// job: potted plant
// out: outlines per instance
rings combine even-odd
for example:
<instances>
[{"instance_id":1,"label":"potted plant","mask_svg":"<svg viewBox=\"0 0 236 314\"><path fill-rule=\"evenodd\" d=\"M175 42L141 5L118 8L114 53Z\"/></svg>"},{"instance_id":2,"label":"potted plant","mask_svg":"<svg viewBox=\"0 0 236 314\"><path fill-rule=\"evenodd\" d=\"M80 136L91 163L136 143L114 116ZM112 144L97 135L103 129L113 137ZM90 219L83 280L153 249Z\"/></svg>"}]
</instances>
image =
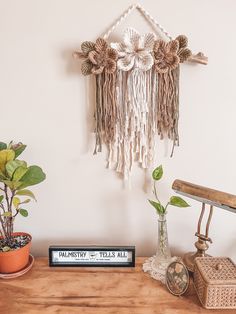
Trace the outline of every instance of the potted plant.
<instances>
[{"instance_id":1,"label":"potted plant","mask_svg":"<svg viewBox=\"0 0 236 314\"><path fill-rule=\"evenodd\" d=\"M35 185L43 181L46 177L46 176L40 167L35 165L30 166L24 161L18 159L19 155L25 150L26 145L19 143L15 144L11 142L7 145L6 143L0 142L0 273L14 273L24 268L27 264L29 260L29 254L32 236L31 235L23 232L14 232L14 222L17 216L27 217L29 212L25 209L25 205L29 203L31 199L36 200L34 193L27 188L30 186Z\"/></svg>"},{"instance_id":2,"label":"potted plant","mask_svg":"<svg viewBox=\"0 0 236 314\"><path fill-rule=\"evenodd\" d=\"M164 205L160 200L158 196L156 184L163 176L163 169L162 165L161 165L154 169L152 173L153 183L153 193L156 199L157 200L149 200L149 203L155 208L158 215L158 245L155 259L155 263L154 267L157 269L165 268L171 260L171 255L168 240L167 223L166 221L167 209L170 205L178 207L188 207L190 206L185 200L178 196L171 196L167 203Z\"/></svg>"}]
</instances>

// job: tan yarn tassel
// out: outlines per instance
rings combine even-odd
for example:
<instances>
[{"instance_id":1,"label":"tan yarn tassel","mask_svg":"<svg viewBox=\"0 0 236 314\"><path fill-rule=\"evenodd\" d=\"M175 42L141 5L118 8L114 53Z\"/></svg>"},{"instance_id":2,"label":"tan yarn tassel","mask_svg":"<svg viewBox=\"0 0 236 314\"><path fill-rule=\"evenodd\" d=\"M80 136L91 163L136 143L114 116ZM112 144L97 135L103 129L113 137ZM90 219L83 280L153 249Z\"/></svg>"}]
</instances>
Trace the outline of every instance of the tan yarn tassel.
<instances>
[{"instance_id":1,"label":"tan yarn tassel","mask_svg":"<svg viewBox=\"0 0 236 314\"><path fill-rule=\"evenodd\" d=\"M103 123L104 141L107 144L112 143L114 140L114 127L116 123L117 118L116 101L115 79L115 77L116 77L114 73L110 74L106 73L103 73L104 80L103 81L103 113L104 119Z\"/></svg>"},{"instance_id":2,"label":"tan yarn tassel","mask_svg":"<svg viewBox=\"0 0 236 314\"><path fill-rule=\"evenodd\" d=\"M179 65L176 69L170 70L166 73L158 73L158 92L157 115L157 129L161 139L162 139L166 136L173 141L173 146L171 156L173 155L174 146L179 144L178 129L179 107Z\"/></svg>"},{"instance_id":3,"label":"tan yarn tassel","mask_svg":"<svg viewBox=\"0 0 236 314\"><path fill-rule=\"evenodd\" d=\"M173 156L175 146L179 146L179 137L178 130L179 112L179 83L180 67L178 66L177 68L172 71L173 82L174 90L174 99L172 103L173 109L172 107L173 119L173 144L172 148L171 157Z\"/></svg>"},{"instance_id":4,"label":"tan yarn tassel","mask_svg":"<svg viewBox=\"0 0 236 314\"><path fill-rule=\"evenodd\" d=\"M103 100L102 97L102 74L101 74L94 76L96 77L95 94L95 128L96 140L95 145L94 154L97 154L97 152L101 152L102 150L102 105Z\"/></svg>"},{"instance_id":5,"label":"tan yarn tassel","mask_svg":"<svg viewBox=\"0 0 236 314\"><path fill-rule=\"evenodd\" d=\"M96 75L96 96L95 113L96 127L95 131L96 135L96 142L95 146L94 153L95 154L102 151L102 145L103 143L109 146L114 142L114 127L116 123L117 118L116 101L116 74L114 73L111 74L104 71L103 73Z\"/></svg>"}]
</instances>

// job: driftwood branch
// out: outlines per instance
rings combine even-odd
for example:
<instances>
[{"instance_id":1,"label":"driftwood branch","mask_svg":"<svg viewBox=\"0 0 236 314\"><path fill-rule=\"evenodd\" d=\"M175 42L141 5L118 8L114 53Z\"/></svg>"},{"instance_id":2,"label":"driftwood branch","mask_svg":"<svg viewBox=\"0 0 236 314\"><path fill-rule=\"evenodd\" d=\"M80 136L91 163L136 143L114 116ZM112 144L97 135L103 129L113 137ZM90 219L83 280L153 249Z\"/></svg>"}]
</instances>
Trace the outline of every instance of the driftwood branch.
<instances>
[{"instance_id":1,"label":"driftwood branch","mask_svg":"<svg viewBox=\"0 0 236 314\"><path fill-rule=\"evenodd\" d=\"M208 63L208 57L206 56L201 52L200 52L196 54L193 54L188 60L189 62L198 63L205 65L209 64Z\"/></svg>"},{"instance_id":2,"label":"driftwood branch","mask_svg":"<svg viewBox=\"0 0 236 314\"><path fill-rule=\"evenodd\" d=\"M191 57L189 57L187 61L190 62L195 63L199 63L205 65L209 64L208 63L208 57L206 56L201 52L199 52L199 53L191 55ZM73 57L73 58L77 59L79 58L79 54L76 50L75 53L74 51L72 55Z\"/></svg>"}]
</instances>

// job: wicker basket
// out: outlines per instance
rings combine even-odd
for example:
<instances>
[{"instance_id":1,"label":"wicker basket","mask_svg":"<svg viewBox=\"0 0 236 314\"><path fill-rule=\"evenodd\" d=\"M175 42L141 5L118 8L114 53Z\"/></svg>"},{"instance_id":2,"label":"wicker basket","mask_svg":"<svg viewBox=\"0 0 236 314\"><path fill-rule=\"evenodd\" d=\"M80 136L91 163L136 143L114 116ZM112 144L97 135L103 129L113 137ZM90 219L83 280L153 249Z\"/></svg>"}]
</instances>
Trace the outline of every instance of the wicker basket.
<instances>
[{"instance_id":1,"label":"wicker basket","mask_svg":"<svg viewBox=\"0 0 236 314\"><path fill-rule=\"evenodd\" d=\"M236 266L231 259L223 257L218 258L208 257L199 257L195 259L194 280L194 285L200 301L205 308L210 309L236 309Z\"/></svg>"}]
</instances>

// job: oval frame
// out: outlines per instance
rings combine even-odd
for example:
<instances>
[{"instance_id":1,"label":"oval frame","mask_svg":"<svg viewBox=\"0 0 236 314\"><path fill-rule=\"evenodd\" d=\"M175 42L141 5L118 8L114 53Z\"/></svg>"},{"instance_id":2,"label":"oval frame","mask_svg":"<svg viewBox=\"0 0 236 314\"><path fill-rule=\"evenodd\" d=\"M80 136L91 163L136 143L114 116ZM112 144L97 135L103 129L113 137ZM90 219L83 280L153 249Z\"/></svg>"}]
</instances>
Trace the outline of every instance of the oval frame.
<instances>
[{"instance_id":1,"label":"oval frame","mask_svg":"<svg viewBox=\"0 0 236 314\"><path fill-rule=\"evenodd\" d=\"M188 289L190 280L189 275L187 268L183 262L179 260L178 260L171 262L168 266L166 270L166 275L165 277L166 285L168 289L173 295L178 296L183 295L187 290ZM177 288L175 290L174 288L177 284Z\"/></svg>"}]
</instances>

